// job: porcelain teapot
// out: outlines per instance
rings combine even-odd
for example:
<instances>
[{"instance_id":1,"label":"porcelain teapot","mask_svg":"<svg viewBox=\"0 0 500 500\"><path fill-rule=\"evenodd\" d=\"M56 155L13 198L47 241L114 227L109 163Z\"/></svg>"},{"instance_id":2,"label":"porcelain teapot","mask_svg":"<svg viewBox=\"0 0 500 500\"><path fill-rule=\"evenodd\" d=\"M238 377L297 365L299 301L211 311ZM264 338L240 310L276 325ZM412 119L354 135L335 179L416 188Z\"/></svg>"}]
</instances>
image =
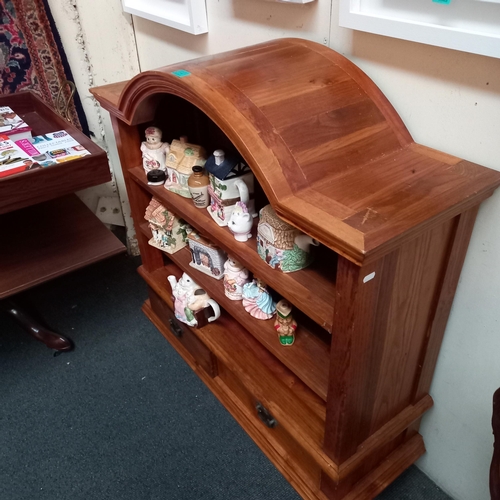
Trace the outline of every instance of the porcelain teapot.
<instances>
[{"instance_id":1,"label":"porcelain teapot","mask_svg":"<svg viewBox=\"0 0 500 500\"><path fill-rule=\"evenodd\" d=\"M220 308L217 302L210 298L206 292L187 274L185 272L178 281L174 275L169 275L167 278L172 288L172 294L174 298L174 309L175 317L180 321L190 326L196 327L198 324L194 313L200 311L209 306L211 306L214 312L214 316L208 318L208 322L212 322L220 317Z\"/></svg>"},{"instance_id":2,"label":"porcelain teapot","mask_svg":"<svg viewBox=\"0 0 500 500\"><path fill-rule=\"evenodd\" d=\"M236 203L228 223L228 228L233 234L235 239L238 241L244 242L251 238L251 232L253 224L253 217L249 212L244 202L241 201Z\"/></svg>"}]
</instances>

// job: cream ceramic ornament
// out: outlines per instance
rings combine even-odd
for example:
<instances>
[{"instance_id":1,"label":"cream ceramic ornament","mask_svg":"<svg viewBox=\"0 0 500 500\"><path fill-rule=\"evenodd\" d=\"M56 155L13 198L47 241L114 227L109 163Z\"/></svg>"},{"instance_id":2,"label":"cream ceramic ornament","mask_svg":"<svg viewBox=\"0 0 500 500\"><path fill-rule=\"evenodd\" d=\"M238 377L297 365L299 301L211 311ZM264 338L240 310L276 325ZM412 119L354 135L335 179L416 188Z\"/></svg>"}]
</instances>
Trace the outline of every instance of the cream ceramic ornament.
<instances>
[{"instance_id":1,"label":"cream ceramic ornament","mask_svg":"<svg viewBox=\"0 0 500 500\"><path fill-rule=\"evenodd\" d=\"M252 237L251 231L253 224L253 219L246 206L243 202L237 202L231 214L228 224L228 228L233 234L236 241L245 242Z\"/></svg>"},{"instance_id":2,"label":"cream ceramic ornament","mask_svg":"<svg viewBox=\"0 0 500 500\"><path fill-rule=\"evenodd\" d=\"M141 149L143 160L143 167L146 173L147 173L153 170L159 170L166 171L165 157L169 150L169 144L165 142L162 142L162 131L156 127L148 127L145 132L146 140L141 143Z\"/></svg>"},{"instance_id":3,"label":"cream ceramic ornament","mask_svg":"<svg viewBox=\"0 0 500 500\"><path fill-rule=\"evenodd\" d=\"M201 146L188 143L186 137L181 137L180 140L173 140L165 160L167 169L168 177L164 187L168 190L187 198L191 198L191 193L189 189L188 180L193 171L193 166L204 166L206 159L205 151Z\"/></svg>"}]
</instances>

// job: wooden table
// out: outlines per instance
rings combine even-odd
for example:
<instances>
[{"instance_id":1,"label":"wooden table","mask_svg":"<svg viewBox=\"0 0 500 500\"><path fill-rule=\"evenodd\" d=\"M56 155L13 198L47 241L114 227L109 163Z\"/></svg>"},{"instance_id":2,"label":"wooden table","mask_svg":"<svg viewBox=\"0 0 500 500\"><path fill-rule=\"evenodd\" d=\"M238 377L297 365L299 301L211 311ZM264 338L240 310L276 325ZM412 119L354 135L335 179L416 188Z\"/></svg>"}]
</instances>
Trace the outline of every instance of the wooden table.
<instances>
[{"instance_id":1,"label":"wooden table","mask_svg":"<svg viewBox=\"0 0 500 500\"><path fill-rule=\"evenodd\" d=\"M33 128L33 136L64 129L86 148L91 155L67 163L12 175L0 179L0 299L6 299L26 289L108 257L125 251L125 247L73 193L77 190L107 182L111 179L106 153L78 130L58 115L31 92L0 96L0 106L9 106L15 111ZM72 345L68 339L39 325L11 300L2 300L0 304L1 308L10 314L32 335L57 351L70 350Z\"/></svg>"}]
</instances>

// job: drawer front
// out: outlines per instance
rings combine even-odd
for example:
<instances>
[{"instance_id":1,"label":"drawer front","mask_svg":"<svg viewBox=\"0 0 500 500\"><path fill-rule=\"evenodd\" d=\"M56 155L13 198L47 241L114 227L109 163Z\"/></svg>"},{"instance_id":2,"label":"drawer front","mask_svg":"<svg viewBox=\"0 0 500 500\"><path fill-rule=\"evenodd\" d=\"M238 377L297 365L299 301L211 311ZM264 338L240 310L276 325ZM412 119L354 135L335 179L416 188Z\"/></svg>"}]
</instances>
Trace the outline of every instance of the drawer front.
<instances>
[{"instance_id":1,"label":"drawer front","mask_svg":"<svg viewBox=\"0 0 500 500\"><path fill-rule=\"evenodd\" d=\"M217 360L213 354L196 336L189 327L176 319L173 312L153 290L149 287L149 294L151 307L159 318L176 338L176 339L192 356L197 364L203 368L207 374L214 378L217 374Z\"/></svg>"},{"instance_id":2,"label":"drawer front","mask_svg":"<svg viewBox=\"0 0 500 500\"><path fill-rule=\"evenodd\" d=\"M291 467L312 490L319 490L321 473L320 468L306 451L301 447L297 441L272 414L261 401L252 395L236 376L223 363L219 361L218 367L220 379L238 401L240 405L244 406L250 415L250 419L259 430L259 439L254 439L259 446L261 439L270 444L276 452L280 455L281 459Z\"/></svg>"}]
</instances>

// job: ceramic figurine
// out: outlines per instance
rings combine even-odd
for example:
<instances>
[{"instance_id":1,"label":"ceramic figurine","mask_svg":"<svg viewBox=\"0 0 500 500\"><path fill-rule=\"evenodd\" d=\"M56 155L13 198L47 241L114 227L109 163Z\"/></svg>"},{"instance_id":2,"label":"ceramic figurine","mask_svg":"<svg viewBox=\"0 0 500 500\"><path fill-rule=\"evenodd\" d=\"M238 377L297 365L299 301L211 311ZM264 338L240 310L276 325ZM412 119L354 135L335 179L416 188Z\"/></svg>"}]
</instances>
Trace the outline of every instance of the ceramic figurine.
<instances>
[{"instance_id":1,"label":"ceramic figurine","mask_svg":"<svg viewBox=\"0 0 500 500\"><path fill-rule=\"evenodd\" d=\"M228 224L228 228L233 234L236 241L244 242L251 238L251 232L253 224L253 219L246 206L243 202L237 202L231 214Z\"/></svg>"},{"instance_id":2,"label":"ceramic figurine","mask_svg":"<svg viewBox=\"0 0 500 500\"><path fill-rule=\"evenodd\" d=\"M204 208L208 207L210 198L208 192L208 188L210 183L208 175L205 176L203 167L199 166L195 166L191 168L193 173L189 176L188 181L188 186L194 205L198 208Z\"/></svg>"},{"instance_id":3,"label":"ceramic figurine","mask_svg":"<svg viewBox=\"0 0 500 500\"><path fill-rule=\"evenodd\" d=\"M206 159L205 150L200 146L188 143L186 137L181 137L180 140L175 140L170 144L170 148L166 158L166 165L168 173L168 178L164 186L168 190L187 198L191 198L191 194L188 185L188 180L194 166L204 166Z\"/></svg>"},{"instance_id":4,"label":"ceramic figurine","mask_svg":"<svg viewBox=\"0 0 500 500\"><path fill-rule=\"evenodd\" d=\"M146 173L152 170L166 170L165 157L169 150L169 144L165 142L162 142L162 133L160 129L156 127L148 127L145 132L146 140L141 143L141 149L143 160L143 167Z\"/></svg>"},{"instance_id":5,"label":"ceramic figurine","mask_svg":"<svg viewBox=\"0 0 500 500\"><path fill-rule=\"evenodd\" d=\"M276 317L274 327L278 333L279 340L282 345L287 346L293 345L295 338L295 332L297 328L297 322L293 318L291 314L292 308L286 300L282 299L276 304Z\"/></svg>"},{"instance_id":6,"label":"ceramic figurine","mask_svg":"<svg viewBox=\"0 0 500 500\"><path fill-rule=\"evenodd\" d=\"M149 228L151 229L153 237L147 242L151 245L167 253L173 254L187 245L187 238L192 229L186 222L179 218L173 213L167 210L157 199L153 198L148 206L144 217L149 223Z\"/></svg>"},{"instance_id":7,"label":"ceramic figurine","mask_svg":"<svg viewBox=\"0 0 500 500\"><path fill-rule=\"evenodd\" d=\"M286 273L300 270L308 266L312 261L310 250L311 245L317 246L320 244L311 237L304 234L278 217L271 205L268 205L260 210L260 220L258 225L257 244L257 250L262 259L269 264L272 268L281 270Z\"/></svg>"},{"instance_id":8,"label":"ceramic figurine","mask_svg":"<svg viewBox=\"0 0 500 500\"><path fill-rule=\"evenodd\" d=\"M276 311L276 306L264 283L261 280L255 279L253 281L244 285L242 292L242 302L245 309L252 316L257 319L264 320L272 318Z\"/></svg>"},{"instance_id":9,"label":"ceramic figurine","mask_svg":"<svg viewBox=\"0 0 500 500\"><path fill-rule=\"evenodd\" d=\"M194 313L204 309L209 306L213 308L214 316L208 318L208 322L212 322L220 317L220 306L212 299L208 295L188 274L184 273L178 281L175 276L171 275L167 277L172 289L172 294L174 298L174 310L175 316L179 321L194 327L199 326Z\"/></svg>"},{"instance_id":10,"label":"ceramic figurine","mask_svg":"<svg viewBox=\"0 0 500 500\"><path fill-rule=\"evenodd\" d=\"M208 240L202 237L193 231L188 237L188 242L192 255L192 262L189 264L196 269L218 280L222 279L224 276L224 272L223 268L226 257L226 253L214 245Z\"/></svg>"},{"instance_id":11,"label":"ceramic figurine","mask_svg":"<svg viewBox=\"0 0 500 500\"><path fill-rule=\"evenodd\" d=\"M249 282L249 271L245 268L237 261L231 257L228 256L228 258L224 265L224 285L225 295L232 300L242 300L242 296L243 286Z\"/></svg>"},{"instance_id":12,"label":"ceramic figurine","mask_svg":"<svg viewBox=\"0 0 500 500\"><path fill-rule=\"evenodd\" d=\"M226 157L222 150L216 150L209 158L204 166L209 173L210 183L209 192L211 201L210 205L207 209L215 221L221 226L226 226L236 202L241 201L247 206L248 211L252 217L256 217L255 205L253 197L254 189L254 177L250 169L241 159Z\"/></svg>"}]
</instances>

